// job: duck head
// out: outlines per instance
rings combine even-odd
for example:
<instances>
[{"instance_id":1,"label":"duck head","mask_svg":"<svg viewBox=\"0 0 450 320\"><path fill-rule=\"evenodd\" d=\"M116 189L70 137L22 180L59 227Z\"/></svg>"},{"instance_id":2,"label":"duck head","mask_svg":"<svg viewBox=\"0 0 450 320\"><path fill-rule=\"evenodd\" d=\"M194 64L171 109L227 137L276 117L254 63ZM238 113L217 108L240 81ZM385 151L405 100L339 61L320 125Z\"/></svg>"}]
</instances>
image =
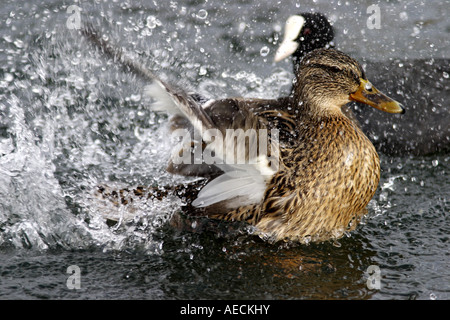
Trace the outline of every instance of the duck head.
<instances>
[{"instance_id":1,"label":"duck head","mask_svg":"<svg viewBox=\"0 0 450 320\"><path fill-rule=\"evenodd\" d=\"M371 106L388 113L404 113L404 109L401 104L385 95L374 87L366 77L364 71L361 66L357 61L345 54L337 50L331 49L316 49L305 56L300 63L296 80L294 80L294 98L299 105L306 105L309 109L310 113L328 114L341 111L341 107L351 101L357 101Z\"/></svg>"},{"instance_id":2,"label":"duck head","mask_svg":"<svg viewBox=\"0 0 450 320\"><path fill-rule=\"evenodd\" d=\"M333 28L325 16L320 13L301 13L301 14L290 16L286 22L285 27L283 40L276 52L274 60L278 62L291 55L293 56L295 66L295 60L299 60L306 54L315 49L330 47L334 36L334 32Z\"/></svg>"}]
</instances>

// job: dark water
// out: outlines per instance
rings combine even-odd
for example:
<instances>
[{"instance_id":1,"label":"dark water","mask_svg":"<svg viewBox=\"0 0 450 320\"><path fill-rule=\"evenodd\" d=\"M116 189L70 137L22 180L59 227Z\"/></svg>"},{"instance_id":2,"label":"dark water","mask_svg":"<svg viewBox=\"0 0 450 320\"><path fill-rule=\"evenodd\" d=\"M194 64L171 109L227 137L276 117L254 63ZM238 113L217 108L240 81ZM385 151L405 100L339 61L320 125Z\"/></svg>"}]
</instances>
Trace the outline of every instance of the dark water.
<instances>
[{"instance_id":1,"label":"dark water","mask_svg":"<svg viewBox=\"0 0 450 320\"><path fill-rule=\"evenodd\" d=\"M240 226L227 235L225 226L174 228L169 221L180 209L182 201L174 198L138 203L121 211L104 205L91 195L98 183L121 186L178 184L189 180L167 174L165 168L171 146L165 129L166 117L154 114L147 108L151 101L141 93L145 83L125 73L86 44L76 31L67 29L67 5L75 4L82 8L81 16L100 28L107 38L121 45L133 56L167 77L211 97L238 95L257 97L275 97L288 92L292 78L290 62L271 63L285 19L294 12L315 8L329 16L338 32L336 41L341 49L364 61L389 61L393 59L413 59L448 58L450 44L449 3L440 1L381 1L381 30L369 30L366 25L368 1L206 1L140 1L103 4L55 1L36 2L7 1L0 10L0 197L0 299L450 299L449 214L449 154L444 152L422 156L381 154L382 176L378 192L368 206L369 214L358 229L338 242L304 246L268 243L252 235L250 229ZM69 289L67 268L76 265L80 271L80 289ZM367 284L369 266L377 266L379 290ZM106 225L104 215L132 217L112 227ZM448 87L448 73L438 80Z\"/></svg>"}]
</instances>

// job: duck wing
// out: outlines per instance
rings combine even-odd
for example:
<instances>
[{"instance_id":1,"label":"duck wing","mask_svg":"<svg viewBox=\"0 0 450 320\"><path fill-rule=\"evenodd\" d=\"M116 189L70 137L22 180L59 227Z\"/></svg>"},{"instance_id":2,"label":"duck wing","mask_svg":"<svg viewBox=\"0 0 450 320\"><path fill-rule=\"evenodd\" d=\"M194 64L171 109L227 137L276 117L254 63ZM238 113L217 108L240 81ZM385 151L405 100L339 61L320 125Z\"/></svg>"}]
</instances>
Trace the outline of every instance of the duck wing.
<instances>
[{"instance_id":1,"label":"duck wing","mask_svg":"<svg viewBox=\"0 0 450 320\"><path fill-rule=\"evenodd\" d=\"M164 81L144 66L126 56L121 49L114 46L105 40L90 26L86 26L80 30L86 38L105 54L117 61L128 71L134 73L150 83L145 92L156 100L153 107L156 111L162 111L174 115L179 125L179 129L189 129L183 133L188 138L194 134L194 140L182 141L182 148L189 146L188 158L184 158L187 162L178 167L174 166L175 162L179 163L179 148L173 155L169 165L174 173L178 172L188 174L200 173L205 175L213 174L220 175L208 183L200 192L192 204L197 207L206 207L226 200L229 208L259 202L263 197L267 182L276 171L273 165L278 159L278 149L273 148L271 157L266 153L260 154L251 151L272 146L271 141L275 141L278 137L270 136L267 131L267 119L258 115L258 109L264 109L261 105L267 105L271 103L250 101L239 99L205 100L197 95L189 93ZM193 159L192 146L195 150L196 143L201 143L202 157L207 153L210 164L203 157L200 163L188 162ZM262 138L258 135L262 133L266 135ZM233 199L241 199L238 201L229 201ZM172 127L176 127L173 120Z\"/></svg>"}]
</instances>

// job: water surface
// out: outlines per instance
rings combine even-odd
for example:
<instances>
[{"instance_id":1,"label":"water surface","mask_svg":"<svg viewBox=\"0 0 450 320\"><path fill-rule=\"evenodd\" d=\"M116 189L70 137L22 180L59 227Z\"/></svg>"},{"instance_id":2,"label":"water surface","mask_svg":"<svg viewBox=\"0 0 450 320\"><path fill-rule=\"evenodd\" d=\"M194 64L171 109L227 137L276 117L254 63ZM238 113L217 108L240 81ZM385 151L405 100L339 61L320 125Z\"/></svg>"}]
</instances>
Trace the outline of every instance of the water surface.
<instances>
[{"instance_id":1,"label":"water surface","mask_svg":"<svg viewBox=\"0 0 450 320\"><path fill-rule=\"evenodd\" d=\"M111 227L106 224L103 214L112 212L91 195L100 182L117 188L144 185L171 185L191 181L164 172L171 146L165 125L168 119L149 110L150 100L143 95L144 82L126 73L88 46L75 31L66 27L68 2L55 0L37 2L7 1L0 10L0 197L0 299L450 299L449 236L449 155L445 152L423 156L381 154L382 175L379 188L368 208L369 212L362 225L348 236L334 243L311 244L307 246L268 243L253 235L247 227L238 226L228 235L227 226L205 223L206 227L174 228L170 218L180 212L182 200L170 197L161 201L143 202L135 206L132 220ZM367 1L319 1L142 1L101 3L73 2L81 8L81 17L99 27L107 38L124 47L130 54L167 78L213 98L235 95L251 97L276 97L289 91L292 76L290 60L272 64L273 55L280 40L285 19L292 13L315 9L328 15L336 28L338 47L362 61L390 61L394 59L428 59L448 58L450 29L447 1L378 1L381 12L381 29L367 29ZM81 269L81 288L69 290L67 268L74 264ZM367 284L369 265L380 269L380 289L371 289ZM435 80L448 86L448 75ZM130 214L128 208L118 214Z\"/></svg>"}]
</instances>

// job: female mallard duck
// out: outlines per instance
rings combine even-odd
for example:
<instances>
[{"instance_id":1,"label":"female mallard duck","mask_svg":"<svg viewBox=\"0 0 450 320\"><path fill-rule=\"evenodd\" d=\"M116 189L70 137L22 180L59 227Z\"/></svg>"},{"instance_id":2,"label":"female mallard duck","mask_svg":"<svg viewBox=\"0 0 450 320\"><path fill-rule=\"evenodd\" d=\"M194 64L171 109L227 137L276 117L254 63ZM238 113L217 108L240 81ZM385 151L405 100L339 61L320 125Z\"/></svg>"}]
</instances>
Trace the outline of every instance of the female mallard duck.
<instances>
[{"instance_id":1,"label":"female mallard duck","mask_svg":"<svg viewBox=\"0 0 450 320\"><path fill-rule=\"evenodd\" d=\"M292 98L282 103L278 100L271 101L255 99L232 98L201 103L181 90L175 89L144 68L140 71L147 79L153 81L148 92L160 102L159 107L176 115L172 124L174 128L185 128L202 131L206 129L221 132L225 138L227 130L279 130L279 152L272 150L272 154L278 154L278 165L275 170L269 163L274 159L266 155L258 155L255 160L245 155L246 164L226 163L227 153L232 153L236 150L226 145L221 150L216 147L216 159L223 160L207 165L201 162L198 167L218 167L217 176L207 183L192 202L192 206L212 218L227 220L245 221L255 226L259 233L273 240L290 240L302 242L319 241L338 238L346 232L355 228L366 206L376 191L380 176L380 167L378 155L374 147L358 126L342 113L341 108L351 101L358 101L384 111L392 113L404 113L401 105L375 89L367 79L359 63L342 52L332 49L317 49L306 55L299 65ZM118 53L92 33L85 33L107 53L117 57ZM203 145L210 145L216 141L207 135L201 135ZM136 69L132 61L119 57L124 65ZM186 173L172 165L173 173ZM271 147L271 139L265 142Z\"/></svg>"},{"instance_id":2,"label":"female mallard duck","mask_svg":"<svg viewBox=\"0 0 450 320\"><path fill-rule=\"evenodd\" d=\"M362 129L374 144L377 150L385 154L398 155L406 154L423 155L450 150L450 123L448 119L448 111L445 104L449 97L449 86L445 84L443 76L449 73L449 59L429 58L431 59L416 59L404 60L394 59L387 61L367 62L366 71L371 74L374 82L384 82L389 94L394 93L401 96L409 111L401 121L370 108L350 106L344 110L345 114L359 123ZM304 55L312 49L333 46L334 29L322 13L300 13L291 16L286 20L283 40L280 44L274 58L276 63L290 56L293 62L294 75Z\"/></svg>"}]
</instances>

